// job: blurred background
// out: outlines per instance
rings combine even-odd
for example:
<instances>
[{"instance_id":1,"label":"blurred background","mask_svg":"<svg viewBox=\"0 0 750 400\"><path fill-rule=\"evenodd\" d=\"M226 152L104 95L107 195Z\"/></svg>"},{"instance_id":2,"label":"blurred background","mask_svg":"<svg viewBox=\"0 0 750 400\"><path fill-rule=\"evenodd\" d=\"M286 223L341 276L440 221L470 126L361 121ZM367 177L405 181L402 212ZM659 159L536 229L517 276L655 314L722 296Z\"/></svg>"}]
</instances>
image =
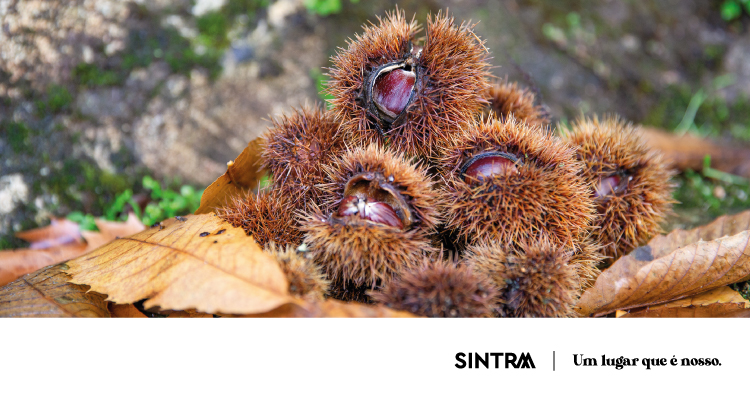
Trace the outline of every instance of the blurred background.
<instances>
[{"instance_id":1,"label":"blurred background","mask_svg":"<svg viewBox=\"0 0 750 400\"><path fill-rule=\"evenodd\" d=\"M272 117L302 104L325 100L320 94L331 55L362 29L361 25L394 8L396 2L359 0L0 0L0 250L24 246L12 233L48 224L51 216L65 217L90 227L95 216L118 221L133 209L146 224L195 211L203 189L226 170L226 162L235 158L250 141L264 131ZM581 115L616 113L634 122L680 133L689 131L733 147L750 145L750 0L497 0L405 0L397 5L423 23L427 15L448 7L456 19L477 22L476 31L493 54L494 74L537 88L557 121L563 123ZM719 215L750 208L748 180L732 175L708 175L701 171L687 171L678 176L677 213L668 228L693 226Z\"/></svg>"}]
</instances>

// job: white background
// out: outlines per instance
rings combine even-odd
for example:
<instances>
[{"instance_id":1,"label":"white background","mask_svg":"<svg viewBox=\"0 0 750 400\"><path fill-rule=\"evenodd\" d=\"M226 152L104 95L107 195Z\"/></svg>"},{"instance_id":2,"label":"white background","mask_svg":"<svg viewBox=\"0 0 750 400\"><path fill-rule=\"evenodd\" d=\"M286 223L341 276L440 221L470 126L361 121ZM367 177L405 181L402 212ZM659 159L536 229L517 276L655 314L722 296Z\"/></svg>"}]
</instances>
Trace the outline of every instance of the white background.
<instances>
[{"instance_id":1,"label":"white background","mask_svg":"<svg viewBox=\"0 0 750 400\"><path fill-rule=\"evenodd\" d=\"M182 399L187 398L213 399L236 398L269 399L282 398L371 399L504 398L516 394L532 400L544 395L558 398L637 399L666 398L744 398L750 389L750 325L747 320L711 319L613 320L490 320L308 319L223 319L4 320L0 321L0 398ZM601 360L601 356L651 358L692 357L719 358L722 367L659 366L648 370L640 364L617 371L614 367L575 367L573 361L574 352ZM537 369L504 369L501 357L501 369L456 369L456 352L530 352ZM552 371L552 351L556 351L556 372Z\"/></svg>"}]
</instances>

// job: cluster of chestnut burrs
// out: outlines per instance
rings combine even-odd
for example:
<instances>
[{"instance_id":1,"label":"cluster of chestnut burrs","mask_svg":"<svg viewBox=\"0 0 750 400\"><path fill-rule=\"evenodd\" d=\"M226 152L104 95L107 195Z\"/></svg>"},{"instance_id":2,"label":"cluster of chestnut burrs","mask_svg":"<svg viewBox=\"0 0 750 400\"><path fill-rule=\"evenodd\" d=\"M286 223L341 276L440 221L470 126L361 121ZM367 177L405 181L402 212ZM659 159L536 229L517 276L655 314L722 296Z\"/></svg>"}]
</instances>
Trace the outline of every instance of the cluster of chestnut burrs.
<instances>
[{"instance_id":1,"label":"cluster of chestnut burrs","mask_svg":"<svg viewBox=\"0 0 750 400\"><path fill-rule=\"evenodd\" d=\"M658 155L645 146L635 127L616 118L581 118L569 127L550 128L550 117L531 90L491 77L488 52L469 24L456 25L453 19L441 13L427 19L425 37L419 37L422 28L397 10L367 27L333 58L326 90L332 97L329 109L306 107L275 119L262 140L262 165L273 177L273 186L237 200L219 213L225 220L242 227L276 257L290 280L290 292L312 302L327 296L348 301L375 302L424 316L465 317L505 316L522 317L573 317L578 296L594 282L600 268L654 236L672 206L670 174Z\"/></svg>"}]
</instances>

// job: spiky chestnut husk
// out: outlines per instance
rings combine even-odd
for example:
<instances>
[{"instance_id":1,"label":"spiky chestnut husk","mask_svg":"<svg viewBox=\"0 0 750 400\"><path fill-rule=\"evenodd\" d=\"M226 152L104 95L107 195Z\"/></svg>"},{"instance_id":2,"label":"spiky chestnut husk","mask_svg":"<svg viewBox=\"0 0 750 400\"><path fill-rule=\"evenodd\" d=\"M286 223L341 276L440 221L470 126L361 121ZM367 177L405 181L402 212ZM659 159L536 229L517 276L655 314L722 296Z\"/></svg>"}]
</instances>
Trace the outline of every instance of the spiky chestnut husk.
<instances>
[{"instance_id":1,"label":"spiky chestnut husk","mask_svg":"<svg viewBox=\"0 0 750 400\"><path fill-rule=\"evenodd\" d=\"M469 248L464 255L464 263L475 272L489 275L499 290L500 303L496 311L500 317L571 317L575 315L573 308L579 296L579 279L574 265L570 263L571 253L545 239L539 239L529 243L522 243L517 246L507 247L497 242L484 242L476 244Z\"/></svg>"},{"instance_id":2,"label":"spiky chestnut husk","mask_svg":"<svg viewBox=\"0 0 750 400\"><path fill-rule=\"evenodd\" d=\"M331 282L327 296L341 301L362 303L367 304L372 304L374 303L369 294L372 289L373 291L373 286L368 284L360 285L355 284L351 281L338 280ZM379 282L375 284L375 290L380 286Z\"/></svg>"},{"instance_id":3,"label":"spiky chestnut husk","mask_svg":"<svg viewBox=\"0 0 750 400\"><path fill-rule=\"evenodd\" d=\"M333 66L330 70L327 91L332 97L332 109L347 135L360 144L381 143L386 141L400 152L414 155L431 157L436 155L437 143L455 134L459 126L479 113L487 103L481 94L488 90L488 53L482 43L472 31L473 25L464 24L455 27L454 19L440 13L427 20L427 36L422 49L415 45L416 36L421 29L415 21L407 22L404 11L387 12L385 19L378 18L378 23L363 27L365 33L349 41L348 49L339 51L332 59ZM388 98L384 103L375 100L383 97ZM386 88L379 95L380 84Z\"/></svg>"},{"instance_id":4,"label":"spiky chestnut husk","mask_svg":"<svg viewBox=\"0 0 750 400\"><path fill-rule=\"evenodd\" d=\"M498 301L498 293L494 285L486 275L475 273L470 269L448 260L433 260L424 258L420 268L410 270L405 272L397 279L389 283L380 291L371 292L371 296L375 301L394 309L407 311L419 315L429 317L456 317L460 318L479 317L491 317Z\"/></svg>"},{"instance_id":5,"label":"spiky chestnut husk","mask_svg":"<svg viewBox=\"0 0 750 400\"><path fill-rule=\"evenodd\" d=\"M593 286L601 271L598 267L604 258L602 252L602 248L593 237L590 235L579 240L573 248L565 248L571 255L569 263L574 266L578 276L578 289L580 293Z\"/></svg>"},{"instance_id":6,"label":"spiky chestnut husk","mask_svg":"<svg viewBox=\"0 0 750 400\"><path fill-rule=\"evenodd\" d=\"M289 291L292 296L300 298L307 301L322 301L328 290L330 283L325 277L321 267L315 263L310 252L301 250L292 246L280 247L271 242L265 249L277 262L289 281Z\"/></svg>"},{"instance_id":7,"label":"spiky chestnut husk","mask_svg":"<svg viewBox=\"0 0 750 400\"><path fill-rule=\"evenodd\" d=\"M550 116L545 106L536 104L536 94L527 88L520 88L516 82L510 82L506 80L493 83L486 95L489 105L485 111L484 116L489 117L491 112L494 117L500 119L506 119L511 116L530 125L540 125L545 126L550 124Z\"/></svg>"},{"instance_id":8,"label":"spiky chestnut husk","mask_svg":"<svg viewBox=\"0 0 750 400\"><path fill-rule=\"evenodd\" d=\"M673 175L659 153L648 148L638 132L638 128L612 115L601 120L585 118L575 121L570 129L561 126L561 134L570 144L577 147L577 156L584 164L582 175L591 187L591 196L595 199L598 215L593 225L593 235L602 244L604 255L615 259L645 243L654 235L662 232L660 226L672 209L674 184L670 181Z\"/></svg>"},{"instance_id":9,"label":"spiky chestnut husk","mask_svg":"<svg viewBox=\"0 0 750 400\"><path fill-rule=\"evenodd\" d=\"M444 199L444 193L436 188L435 182L425 166L419 163L413 163L404 155L378 145L372 144L365 147L361 147L349 150L329 165L324 166L328 183L320 186L325 190L323 197L326 204L335 204L341 201L347 194L347 186L351 184L353 180L368 174L374 175L370 181L378 181L381 188L392 188L403 200L410 210L412 222L408 223L406 228L424 231L432 231L441 222Z\"/></svg>"},{"instance_id":10,"label":"spiky chestnut husk","mask_svg":"<svg viewBox=\"0 0 750 400\"><path fill-rule=\"evenodd\" d=\"M336 285L343 284L355 287L364 286L373 287L381 283L386 283L405 269L418 265L423 255L435 251L430 245L429 235L440 221L442 195L434 186L431 178L423 167L408 162L403 156L374 144L364 148L359 148L349 151L330 165L325 167L330 184L325 186L330 212L313 211L305 215L301 228L305 233L305 241L316 256L316 261L325 268L328 276ZM358 210L356 201L349 201L358 199L367 206L380 206L369 210L377 216L381 213L384 218L375 218ZM394 214L398 221L391 222Z\"/></svg>"},{"instance_id":11,"label":"spiky chestnut husk","mask_svg":"<svg viewBox=\"0 0 750 400\"><path fill-rule=\"evenodd\" d=\"M275 189L268 191L262 191L256 195L252 193L244 197L234 198L231 203L216 212L219 217L236 227L242 228L247 234L252 236L262 248L271 242L281 246L298 246L302 241L302 233L299 229L299 224L293 216L297 209L295 205L289 198L279 191Z\"/></svg>"},{"instance_id":12,"label":"spiky chestnut husk","mask_svg":"<svg viewBox=\"0 0 750 400\"><path fill-rule=\"evenodd\" d=\"M373 225L367 222L343 221L316 212L303 221L301 228L305 233L305 241L314 252L316 261L323 266L329 279L333 281L331 292L357 292L362 287L372 288L384 282L388 282L403 271L418 265L422 257L435 251L430 245L430 242L425 232L417 229L406 231L397 228ZM338 289L344 286L348 289Z\"/></svg>"},{"instance_id":13,"label":"spiky chestnut husk","mask_svg":"<svg viewBox=\"0 0 750 400\"><path fill-rule=\"evenodd\" d=\"M334 120L333 115L317 107L304 107L273 120L272 125L264 134L261 146L262 156L262 167L271 172L274 179L274 185L289 199L300 205L304 210L310 204L321 204L321 190L316 186L324 182L326 176L321 166L329 163L346 147L343 138L339 132L339 124Z\"/></svg>"},{"instance_id":14,"label":"spiky chestnut husk","mask_svg":"<svg viewBox=\"0 0 750 400\"><path fill-rule=\"evenodd\" d=\"M461 134L454 137L445 147L445 154L440 162L446 182L448 199L446 228L455 232L461 246L480 240L495 240L504 243L514 243L547 234L555 244L573 248L579 240L587 234L595 209L585 181L579 176L582 166L575 158L575 150L550 134L546 129L511 119L506 120L489 119L472 122Z\"/></svg>"}]
</instances>

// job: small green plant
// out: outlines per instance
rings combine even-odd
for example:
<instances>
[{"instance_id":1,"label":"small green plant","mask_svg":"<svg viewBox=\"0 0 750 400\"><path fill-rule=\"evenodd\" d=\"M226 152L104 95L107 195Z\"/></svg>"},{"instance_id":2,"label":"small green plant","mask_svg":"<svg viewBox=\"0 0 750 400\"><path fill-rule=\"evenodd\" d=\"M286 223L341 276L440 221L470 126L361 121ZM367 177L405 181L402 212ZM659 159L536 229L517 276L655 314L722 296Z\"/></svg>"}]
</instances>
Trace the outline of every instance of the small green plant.
<instances>
[{"instance_id":1,"label":"small green plant","mask_svg":"<svg viewBox=\"0 0 750 400\"><path fill-rule=\"evenodd\" d=\"M308 10L313 13L322 16L327 16L333 14L337 14L342 11L343 5L342 0L305 0L305 5ZM360 0L350 0L351 2L356 4Z\"/></svg>"},{"instance_id":2,"label":"small green plant","mask_svg":"<svg viewBox=\"0 0 750 400\"><path fill-rule=\"evenodd\" d=\"M146 225L151 225L165 219L174 217L181 214L192 213L200 206L200 199L202 195L202 191L197 191L191 186L187 185L183 185L178 193L168 189L162 189L159 182L148 176L143 178L143 184L144 188L151 190L151 197L153 201L148 203L145 208L141 220Z\"/></svg>"},{"instance_id":3,"label":"small green plant","mask_svg":"<svg viewBox=\"0 0 750 400\"><path fill-rule=\"evenodd\" d=\"M150 200L142 212L133 195L132 189L128 189L119 194L110 205L105 208L103 218L111 221L122 220L127 217L124 213L127 204L135 214L145 225L149 226L166 219L194 212L199 207L202 191L197 191L192 186L184 185L179 189L179 193L172 190L163 188L159 182L149 176L145 176L142 181L143 188L150 191ZM66 215L68 219L78 223L85 230L96 230L95 216L78 211Z\"/></svg>"},{"instance_id":4,"label":"small green plant","mask_svg":"<svg viewBox=\"0 0 750 400\"><path fill-rule=\"evenodd\" d=\"M724 20L729 21L734 20L738 18L742 15L743 9L746 13L750 14L750 0L725 0L721 5L721 15Z\"/></svg>"},{"instance_id":5,"label":"small green plant","mask_svg":"<svg viewBox=\"0 0 750 400\"><path fill-rule=\"evenodd\" d=\"M681 207L699 207L713 216L727 214L729 210L733 210L750 208L750 181L743 178L710 168L710 158L708 155L704 162L704 169L700 172L689 170L685 171L684 175L679 181L679 186L675 193L675 198L681 203Z\"/></svg>"},{"instance_id":6,"label":"small green plant","mask_svg":"<svg viewBox=\"0 0 750 400\"><path fill-rule=\"evenodd\" d=\"M664 91L662 99L651 111L642 122L645 125L657 126L673 130L678 133L692 132L705 136L718 136L727 133L738 139L750 141L750 115L746 112L750 104L750 98L746 96L739 96L730 104L721 94L720 90L735 83L735 77L731 75L723 75L716 78L709 87L695 90L685 85L673 86Z\"/></svg>"}]
</instances>

